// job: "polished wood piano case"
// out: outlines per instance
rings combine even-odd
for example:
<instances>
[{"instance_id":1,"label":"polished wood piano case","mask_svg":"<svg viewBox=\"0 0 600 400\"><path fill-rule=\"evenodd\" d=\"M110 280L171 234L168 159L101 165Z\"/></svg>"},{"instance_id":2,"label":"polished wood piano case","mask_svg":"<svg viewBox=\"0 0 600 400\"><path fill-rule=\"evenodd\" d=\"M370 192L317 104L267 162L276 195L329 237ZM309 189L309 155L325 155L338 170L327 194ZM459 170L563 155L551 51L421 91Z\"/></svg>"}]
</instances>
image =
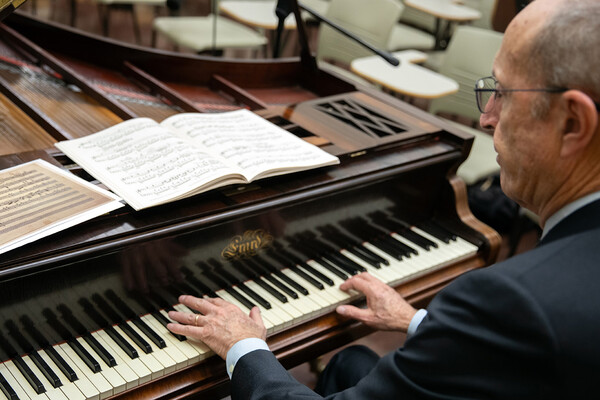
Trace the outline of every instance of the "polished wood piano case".
<instances>
[{"instance_id":1,"label":"polished wood piano case","mask_svg":"<svg viewBox=\"0 0 600 400\"><path fill-rule=\"evenodd\" d=\"M339 251L341 238L352 238L352 243L369 242L369 234L391 233L393 220L398 228L434 226L476 246L475 251L415 272L392 283L414 305L425 305L437 292L460 274L493 263L499 246L499 235L473 217L467 206L465 185L454 174L470 150L473 138L442 121L402 101L372 89L355 86L331 74L310 68L296 59L241 61L170 53L121 44L15 13L8 18L0 30L0 83L4 148L0 167L6 167L40 157L100 184L51 146L54 141L83 136L136 116L147 116L159 120L181 111L215 112L245 107L340 158L341 165L267 179L248 185L229 187L139 212L126 207L0 256L1 334L21 355L30 351L12 336L19 330L39 348L22 322L26 315L51 345L67 340L49 326L47 309L62 318L60 305L66 305L90 332L105 329L80 308L80 298L112 291L137 314L152 312L149 303L159 308L157 298L171 303L197 280L223 268L236 275L235 266L243 264L248 274L270 274L265 269L247 270L257 260L279 269L292 267L284 262L303 262L311 258L311 252L299 251L308 240ZM370 333L370 328L339 317L329 308L298 323L275 330L267 339L272 350L286 367L294 366ZM226 395L228 381L222 361L214 356L113 395L120 398L211 398ZM4 361L14 356L6 347L0 347L0 357ZM291 252L297 259L277 257ZM239 281L249 279L240 272Z\"/></svg>"}]
</instances>

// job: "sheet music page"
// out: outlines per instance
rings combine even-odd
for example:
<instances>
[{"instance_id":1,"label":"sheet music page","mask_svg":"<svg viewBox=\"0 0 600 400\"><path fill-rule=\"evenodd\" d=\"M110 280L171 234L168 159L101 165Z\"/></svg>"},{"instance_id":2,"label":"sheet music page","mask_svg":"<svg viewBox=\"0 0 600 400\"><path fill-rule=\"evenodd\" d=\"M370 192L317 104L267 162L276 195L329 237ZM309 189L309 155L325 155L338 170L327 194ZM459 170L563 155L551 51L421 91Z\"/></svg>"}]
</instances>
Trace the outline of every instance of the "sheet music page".
<instances>
[{"instance_id":1,"label":"sheet music page","mask_svg":"<svg viewBox=\"0 0 600 400\"><path fill-rule=\"evenodd\" d=\"M117 196L42 160L37 160L0 171L0 254L108 212L123 206Z\"/></svg>"},{"instance_id":2,"label":"sheet music page","mask_svg":"<svg viewBox=\"0 0 600 400\"><path fill-rule=\"evenodd\" d=\"M240 174L215 157L191 145L183 139L174 135L149 118L135 118L89 136L57 143L56 147L60 149L92 175L105 184L137 210L169 201L182 197L211 182L231 179L240 181Z\"/></svg>"},{"instance_id":3,"label":"sheet music page","mask_svg":"<svg viewBox=\"0 0 600 400\"><path fill-rule=\"evenodd\" d=\"M249 181L260 177L277 175L283 173L339 163L336 157L301 139L250 111L243 109L229 112L214 114L187 113L175 115L164 120L161 124L183 136L192 140L196 145L201 146L222 157L232 166L242 169L245 177Z\"/></svg>"}]
</instances>

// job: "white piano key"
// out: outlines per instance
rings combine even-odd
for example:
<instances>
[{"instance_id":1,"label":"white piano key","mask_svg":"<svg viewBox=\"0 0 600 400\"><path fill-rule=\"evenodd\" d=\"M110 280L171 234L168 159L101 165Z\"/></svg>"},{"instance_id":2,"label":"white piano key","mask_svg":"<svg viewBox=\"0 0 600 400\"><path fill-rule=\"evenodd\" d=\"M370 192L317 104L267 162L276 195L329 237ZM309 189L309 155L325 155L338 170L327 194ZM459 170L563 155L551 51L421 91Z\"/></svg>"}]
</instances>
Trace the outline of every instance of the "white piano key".
<instances>
[{"instance_id":1,"label":"white piano key","mask_svg":"<svg viewBox=\"0 0 600 400\"><path fill-rule=\"evenodd\" d=\"M165 373L163 366L154 356L152 353L145 353L134 341L130 339L118 325L115 325L114 328L117 332L123 336L126 341L137 351L139 360L151 371L152 380L160 377L164 375Z\"/></svg>"},{"instance_id":2,"label":"white piano key","mask_svg":"<svg viewBox=\"0 0 600 400\"><path fill-rule=\"evenodd\" d=\"M140 359L139 357L131 359L110 336L103 330L102 330L97 332L97 333L104 341L108 348L110 348L115 357L119 358L123 364L126 364L137 377L139 384L143 384L150 381L152 378L152 373Z\"/></svg>"},{"instance_id":3,"label":"white piano key","mask_svg":"<svg viewBox=\"0 0 600 400\"><path fill-rule=\"evenodd\" d=\"M322 290L314 287L311 283L307 281L302 277L290 269L282 269L282 272L292 279L296 280L300 284L308 289L310 286L309 293L310 293L308 297L320 307L317 313L322 313L327 312L333 310L337 301L336 299L326 293L324 289Z\"/></svg>"},{"instance_id":4,"label":"white piano key","mask_svg":"<svg viewBox=\"0 0 600 400\"><path fill-rule=\"evenodd\" d=\"M335 274L319 263L313 260L310 260L306 262L315 269L319 272L329 278L334 282L334 285L325 289L340 302L346 302L351 299L352 295L343 291L338 287L345 281L339 277Z\"/></svg>"},{"instance_id":5,"label":"white piano key","mask_svg":"<svg viewBox=\"0 0 600 400\"><path fill-rule=\"evenodd\" d=\"M348 251L349 250L342 249L340 252L345 256L351 260L364 267L369 273L377 278L382 281L387 283L392 279L388 270L383 266L378 269L374 267L370 264L364 260Z\"/></svg>"},{"instance_id":6,"label":"white piano key","mask_svg":"<svg viewBox=\"0 0 600 400\"><path fill-rule=\"evenodd\" d=\"M99 331L91 333L105 349L111 353L115 360L116 364L113 368L121 377L126 383L126 389L130 389L139 386L139 378L137 374L128 366L117 352L110 345ZM107 336L109 336L105 332L101 332Z\"/></svg>"},{"instance_id":7,"label":"white piano key","mask_svg":"<svg viewBox=\"0 0 600 400\"><path fill-rule=\"evenodd\" d=\"M174 372L177 368L177 364L169 355L164 352L160 352L157 346L152 342L146 338L145 334L135 326L132 322L128 321L129 326L134 330L140 335L147 340L153 350L152 355L158 360L160 364L162 364L164 370L164 374L168 374Z\"/></svg>"},{"instance_id":8,"label":"white piano key","mask_svg":"<svg viewBox=\"0 0 600 400\"><path fill-rule=\"evenodd\" d=\"M43 351L40 351L39 354L44 360L52 369L61 380L61 382L64 384L58 388L65 395L67 399L72 400L86 400L86 397L74 383L69 381L66 377L54 363L50 357Z\"/></svg>"},{"instance_id":9,"label":"white piano key","mask_svg":"<svg viewBox=\"0 0 600 400\"><path fill-rule=\"evenodd\" d=\"M102 370L98 373L102 375L109 382L113 389L113 393L116 394L120 393L126 390L126 382L118 373L114 368L110 368L102 359L101 362ZM100 358L91 347L86 341L80 337L76 340L91 354L96 358Z\"/></svg>"},{"instance_id":10,"label":"white piano key","mask_svg":"<svg viewBox=\"0 0 600 400\"><path fill-rule=\"evenodd\" d=\"M87 377L69 357L64 351L60 345L55 345L54 348L63 358L69 365L77 375L78 379L73 382L85 397L88 400L100 400L100 392Z\"/></svg>"},{"instance_id":11,"label":"white piano key","mask_svg":"<svg viewBox=\"0 0 600 400\"><path fill-rule=\"evenodd\" d=\"M291 326L295 319L296 318L290 314L294 310L290 310L287 303L282 303L274 296L255 282L253 281L247 281L246 284L259 295L271 304L272 308L270 311L278 316L282 321L282 328Z\"/></svg>"},{"instance_id":12,"label":"white piano key","mask_svg":"<svg viewBox=\"0 0 600 400\"><path fill-rule=\"evenodd\" d=\"M257 284L256 282L252 281L246 281L245 283L249 288L255 292L260 296L271 304L272 309L266 310L261 307L261 312L267 311L270 315L274 315L276 319L273 322L277 324L278 329L290 326L293 318L279 307L277 307L278 300L273 301L274 297L264 289Z\"/></svg>"},{"instance_id":13,"label":"white piano key","mask_svg":"<svg viewBox=\"0 0 600 400\"><path fill-rule=\"evenodd\" d=\"M11 386L16 393L20 400L29 400L29 396L27 394L21 386L18 379L14 377L12 373L7 366L8 363L12 363L12 361L7 361L0 364L0 371L6 380Z\"/></svg>"},{"instance_id":14,"label":"white piano key","mask_svg":"<svg viewBox=\"0 0 600 400\"><path fill-rule=\"evenodd\" d=\"M11 361L7 361L3 364L7 367L7 369L18 382L22 382L21 387L26 397L32 400L50 400L46 393L38 394L35 391L22 375L15 364Z\"/></svg>"},{"instance_id":15,"label":"white piano key","mask_svg":"<svg viewBox=\"0 0 600 400\"><path fill-rule=\"evenodd\" d=\"M54 388L42 372L38 368L28 355L22 357L24 362L28 365L31 370L38 378L45 388L46 390L45 395L51 400L68 400L59 388Z\"/></svg>"},{"instance_id":16,"label":"white piano key","mask_svg":"<svg viewBox=\"0 0 600 400\"><path fill-rule=\"evenodd\" d=\"M71 361L70 365L75 365L88 379L98 390L100 393L100 398L104 399L113 395L114 391L112 386L103 374L99 373L93 373L90 369L79 357L68 344L64 343L59 345L61 348Z\"/></svg>"},{"instance_id":17,"label":"white piano key","mask_svg":"<svg viewBox=\"0 0 600 400\"><path fill-rule=\"evenodd\" d=\"M148 316L149 315L145 315L140 318L145 322L161 336L165 342L166 346L160 350L157 346L154 351L167 354L175 363L176 370L181 369L189 365L189 358L184 354L176 347L162 334L155 329L154 324L150 323Z\"/></svg>"},{"instance_id":18,"label":"white piano key","mask_svg":"<svg viewBox=\"0 0 600 400\"><path fill-rule=\"evenodd\" d=\"M237 306L244 312L247 314L250 310L231 295L222 289L214 293L220 297L229 302ZM263 314L261 309L262 319L268 334L273 333L275 328L274 324L268 317L268 316Z\"/></svg>"},{"instance_id":19,"label":"white piano key","mask_svg":"<svg viewBox=\"0 0 600 400\"><path fill-rule=\"evenodd\" d=\"M192 365L197 363L204 359L204 355L205 351L200 352L200 348L192 346L189 342L189 340L181 341L178 339L152 315L148 315L147 322L153 326L161 335L163 337L170 342L172 346L178 349L183 354L188 358L188 365Z\"/></svg>"},{"instance_id":20,"label":"white piano key","mask_svg":"<svg viewBox=\"0 0 600 400\"><path fill-rule=\"evenodd\" d=\"M200 341L198 341L193 338L187 338L186 344L187 343L197 351L200 355L201 359L204 359L214 354L214 353L207 345ZM191 310L182 304L178 304L173 306L174 309L179 311L186 312L192 312ZM176 322L169 318L168 314L165 310L161 310L161 314L162 313L172 322Z\"/></svg>"}]
</instances>

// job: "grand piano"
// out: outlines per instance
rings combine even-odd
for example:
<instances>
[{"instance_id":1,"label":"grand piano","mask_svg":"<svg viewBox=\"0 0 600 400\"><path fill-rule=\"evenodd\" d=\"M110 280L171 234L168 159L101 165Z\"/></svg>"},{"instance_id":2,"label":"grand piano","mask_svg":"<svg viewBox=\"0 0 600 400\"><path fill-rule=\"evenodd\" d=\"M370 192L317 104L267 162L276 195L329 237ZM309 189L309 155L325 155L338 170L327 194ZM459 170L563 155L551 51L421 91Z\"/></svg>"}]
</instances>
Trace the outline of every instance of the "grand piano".
<instances>
[{"instance_id":1,"label":"grand piano","mask_svg":"<svg viewBox=\"0 0 600 400\"><path fill-rule=\"evenodd\" d=\"M97 185L103 185L51 146L56 141L84 136L129 118L145 116L159 120L178 112L215 112L246 108L341 159L339 165L261 180L248 185L231 186L139 212L127 207L0 255L0 399L106 399L163 399L220 398L228 394L228 381L223 362L200 343L174 336L165 329L167 310L185 308L176 300L180 294L219 296L246 309L258 304L268 327L268 345L288 369L373 332L367 326L336 316L334 306L344 303L361 304L362 297L341 292L337 286L348 276L366 270L387 282L416 306L424 306L441 289L462 273L491 264L498 253L499 235L473 217L467 205L465 185L454 173L469 152L473 139L460 130L396 98L365 87L360 87L297 58L270 60L235 60L178 54L127 45L40 20L16 12L7 17L0 29L1 169L40 157Z\"/></svg>"}]
</instances>

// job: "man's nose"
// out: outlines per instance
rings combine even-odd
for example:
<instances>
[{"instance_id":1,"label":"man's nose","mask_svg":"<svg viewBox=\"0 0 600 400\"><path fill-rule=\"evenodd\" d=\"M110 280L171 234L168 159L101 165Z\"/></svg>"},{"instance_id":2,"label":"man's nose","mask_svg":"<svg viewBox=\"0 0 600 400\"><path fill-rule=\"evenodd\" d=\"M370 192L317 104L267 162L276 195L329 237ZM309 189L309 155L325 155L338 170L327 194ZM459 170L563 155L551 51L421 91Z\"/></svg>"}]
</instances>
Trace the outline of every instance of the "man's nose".
<instances>
[{"instance_id":1,"label":"man's nose","mask_svg":"<svg viewBox=\"0 0 600 400\"><path fill-rule=\"evenodd\" d=\"M481 114L480 119L480 123L481 127L485 129L494 130L496 127L498 120L499 111L498 113L498 107L493 107L489 112L483 113Z\"/></svg>"}]
</instances>

